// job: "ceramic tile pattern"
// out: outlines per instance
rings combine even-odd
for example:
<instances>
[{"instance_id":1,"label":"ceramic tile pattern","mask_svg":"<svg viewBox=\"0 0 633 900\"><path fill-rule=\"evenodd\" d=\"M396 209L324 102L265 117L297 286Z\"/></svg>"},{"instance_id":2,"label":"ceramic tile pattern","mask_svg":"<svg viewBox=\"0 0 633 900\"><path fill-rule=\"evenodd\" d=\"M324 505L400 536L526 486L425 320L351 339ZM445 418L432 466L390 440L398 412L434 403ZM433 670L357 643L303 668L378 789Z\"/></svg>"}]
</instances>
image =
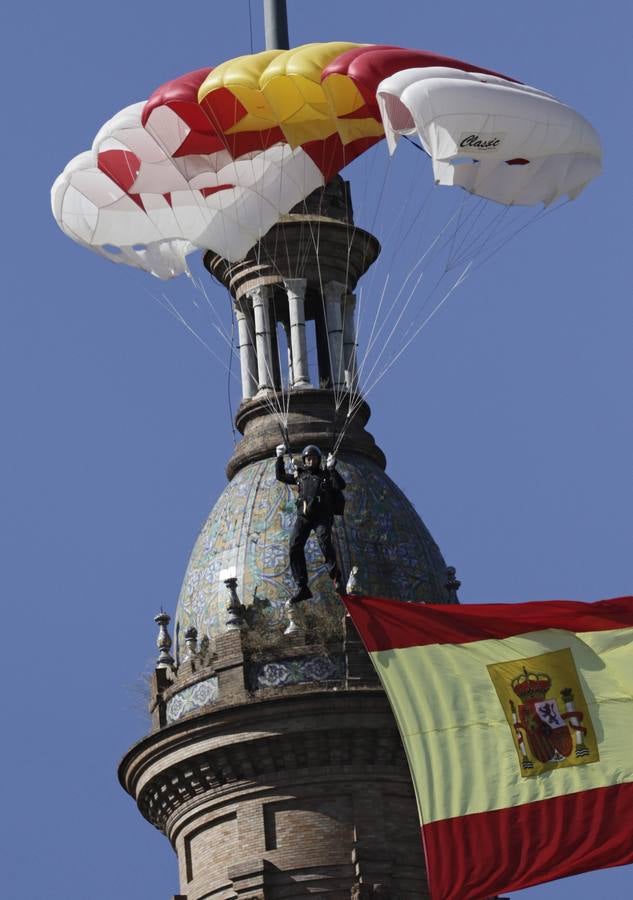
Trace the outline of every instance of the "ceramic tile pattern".
<instances>
[{"instance_id":1,"label":"ceramic tile pattern","mask_svg":"<svg viewBox=\"0 0 633 900\"><path fill-rule=\"evenodd\" d=\"M290 659L280 659L270 662L253 663L249 667L248 675L251 689L285 686L294 684L319 683L331 681L341 681L345 675L345 661L342 653L329 656L315 656L297 657Z\"/></svg>"},{"instance_id":2,"label":"ceramic tile pattern","mask_svg":"<svg viewBox=\"0 0 633 900\"><path fill-rule=\"evenodd\" d=\"M166 713L167 723L171 724L185 715L211 703L218 698L218 680L215 676L199 682L184 689L173 696L166 704Z\"/></svg>"},{"instance_id":3,"label":"ceramic tile pattern","mask_svg":"<svg viewBox=\"0 0 633 900\"><path fill-rule=\"evenodd\" d=\"M224 570L234 566L238 580L238 593L243 604L250 605L255 596L267 601L271 624L285 620L284 604L294 589L288 561L288 535L295 516L294 489L275 481L274 458L254 462L239 471L223 492L204 525L193 549L180 593L174 626L180 653L185 631L192 625L197 627L200 639L205 635L212 637L225 629L228 594L218 575ZM345 517L335 519L334 537L345 573L354 565L359 567L358 589L370 594L424 602L448 602L450 598L446 589L446 565L436 544L412 505L389 477L373 462L355 453L339 460L340 471L347 482ZM314 601L334 595L315 537L311 536L305 549Z\"/></svg>"}]
</instances>

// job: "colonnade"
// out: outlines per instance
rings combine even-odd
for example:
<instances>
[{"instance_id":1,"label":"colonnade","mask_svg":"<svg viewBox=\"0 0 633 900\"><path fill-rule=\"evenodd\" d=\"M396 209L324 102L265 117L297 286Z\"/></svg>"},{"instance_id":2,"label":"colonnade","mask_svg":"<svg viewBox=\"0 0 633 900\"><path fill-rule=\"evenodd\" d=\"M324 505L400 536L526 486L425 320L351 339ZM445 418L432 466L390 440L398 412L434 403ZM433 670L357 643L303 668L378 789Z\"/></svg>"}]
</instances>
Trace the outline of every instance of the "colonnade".
<instances>
[{"instance_id":1,"label":"colonnade","mask_svg":"<svg viewBox=\"0 0 633 900\"><path fill-rule=\"evenodd\" d=\"M303 278L284 279L283 288L287 298L287 305L283 309L273 308L275 290L279 291L279 286L259 285L235 302L238 331L242 390L243 400L249 399L264 391L280 389L281 377L276 323L282 324L287 346L288 380L290 388L308 388L326 385L335 390L356 390L356 369L355 296L347 292L346 285L333 280L324 285L322 299L312 302L317 354L316 385L311 381L306 330L306 300L307 280Z\"/></svg>"}]
</instances>

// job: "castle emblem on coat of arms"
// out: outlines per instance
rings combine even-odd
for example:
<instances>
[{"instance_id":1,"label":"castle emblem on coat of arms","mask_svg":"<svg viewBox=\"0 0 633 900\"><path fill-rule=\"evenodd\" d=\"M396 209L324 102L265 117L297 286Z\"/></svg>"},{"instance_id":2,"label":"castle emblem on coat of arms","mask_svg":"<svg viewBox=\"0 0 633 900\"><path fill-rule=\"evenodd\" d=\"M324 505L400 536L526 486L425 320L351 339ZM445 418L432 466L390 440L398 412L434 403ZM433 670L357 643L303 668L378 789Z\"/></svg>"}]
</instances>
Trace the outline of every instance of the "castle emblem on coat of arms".
<instances>
[{"instance_id":1,"label":"castle emblem on coat of arms","mask_svg":"<svg viewBox=\"0 0 633 900\"><path fill-rule=\"evenodd\" d=\"M487 667L511 730L522 775L529 776L554 768L591 763L599 759L596 737L571 651L567 648L535 657L493 664Z\"/></svg>"}]
</instances>

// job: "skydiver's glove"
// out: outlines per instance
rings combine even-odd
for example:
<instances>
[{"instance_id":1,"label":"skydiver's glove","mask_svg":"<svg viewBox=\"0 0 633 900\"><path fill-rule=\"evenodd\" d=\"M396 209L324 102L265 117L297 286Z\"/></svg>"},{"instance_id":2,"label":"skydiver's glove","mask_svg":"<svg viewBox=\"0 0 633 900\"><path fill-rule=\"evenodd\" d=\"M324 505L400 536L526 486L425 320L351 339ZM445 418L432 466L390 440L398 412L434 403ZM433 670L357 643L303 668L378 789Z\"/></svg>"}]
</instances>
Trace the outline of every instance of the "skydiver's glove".
<instances>
[{"instance_id":1,"label":"skydiver's glove","mask_svg":"<svg viewBox=\"0 0 633 900\"><path fill-rule=\"evenodd\" d=\"M279 457L283 457L283 455L287 452L287 448L285 444L280 444L276 446L276 456Z\"/></svg>"},{"instance_id":2,"label":"skydiver's glove","mask_svg":"<svg viewBox=\"0 0 633 900\"><path fill-rule=\"evenodd\" d=\"M336 457L331 453L329 453L326 461L326 465L327 469L333 469L336 465Z\"/></svg>"}]
</instances>

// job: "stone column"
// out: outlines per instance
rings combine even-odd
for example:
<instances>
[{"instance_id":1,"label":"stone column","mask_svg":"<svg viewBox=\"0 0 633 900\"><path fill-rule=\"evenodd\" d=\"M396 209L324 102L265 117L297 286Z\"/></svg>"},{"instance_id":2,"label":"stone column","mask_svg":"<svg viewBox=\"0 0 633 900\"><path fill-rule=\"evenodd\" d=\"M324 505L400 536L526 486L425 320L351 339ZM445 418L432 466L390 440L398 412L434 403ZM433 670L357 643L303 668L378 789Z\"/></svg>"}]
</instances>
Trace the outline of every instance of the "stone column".
<instances>
[{"instance_id":1,"label":"stone column","mask_svg":"<svg viewBox=\"0 0 633 900\"><path fill-rule=\"evenodd\" d=\"M342 306L342 297L345 291L345 285L335 281L330 281L325 286L326 321L331 370L331 375L333 388L337 389L344 385L345 379L343 352L343 331Z\"/></svg>"},{"instance_id":2,"label":"stone column","mask_svg":"<svg viewBox=\"0 0 633 900\"><path fill-rule=\"evenodd\" d=\"M287 356L288 378L288 384L289 388L293 386L294 382L292 349L291 344L291 336L290 325L283 321L282 324L286 340Z\"/></svg>"},{"instance_id":3,"label":"stone column","mask_svg":"<svg viewBox=\"0 0 633 900\"><path fill-rule=\"evenodd\" d=\"M278 337L277 322L274 317L270 332L271 340L272 380L273 386L276 390L280 390L282 386L280 358Z\"/></svg>"},{"instance_id":4,"label":"stone column","mask_svg":"<svg viewBox=\"0 0 633 900\"><path fill-rule=\"evenodd\" d=\"M243 399L249 399L256 393L258 385L257 362L254 343L255 331L252 310L245 305L236 305L236 312L240 358L242 393Z\"/></svg>"},{"instance_id":5,"label":"stone column","mask_svg":"<svg viewBox=\"0 0 633 900\"><path fill-rule=\"evenodd\" d=\"M307 280L302 278L284 280L284 284L286 288L288 300L290 328L290 342L289 347L292 360L292 387L303 387L310 386L306 336L305 331L305 295Z\"/></svg>"},{"instance_id":6,"label":"stone column","mask_svg":"<svg viewBox=\"0 0 633 900\"><path fill-rule=\"evenodd\" d=\"M253 305L257 359L258 381L259 390L273 389L273 374L270 320L270 301L272 290L269 285L260 285L252 290L251 297Z\"/></svg>"},{"instance_id":7,"label":"stone column","mask_svg":"<svg viewBox=\"0 0 633 900\"><path fill-rule=\"evenodd\" d=\"M356 360L357 348L354 315L355 311L356 299L354 294L347 294L344 299L343 310L343 349L345 380L345 385L349 391L355 390L357 386L357 364Z\"/></svg>"}]
</instances>

